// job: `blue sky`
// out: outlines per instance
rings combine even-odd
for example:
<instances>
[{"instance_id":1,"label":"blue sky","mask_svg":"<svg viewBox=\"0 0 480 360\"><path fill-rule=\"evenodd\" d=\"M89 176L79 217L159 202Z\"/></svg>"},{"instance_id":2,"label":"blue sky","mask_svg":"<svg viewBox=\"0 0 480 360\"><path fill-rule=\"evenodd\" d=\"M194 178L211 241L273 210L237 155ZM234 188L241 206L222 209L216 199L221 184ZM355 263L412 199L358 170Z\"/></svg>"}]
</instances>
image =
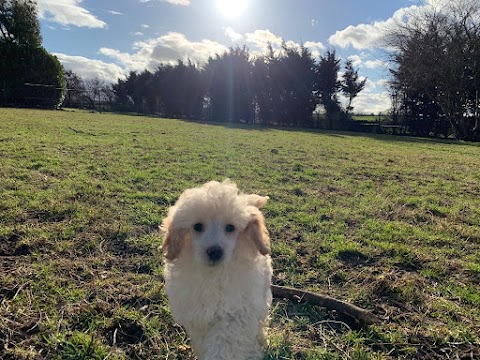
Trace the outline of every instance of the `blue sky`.
<instances>
[{"instance_id":1,"label":"blue sky","mask_svg":"<svg viewBox=\"0 0 480 360\"><path fill-rule=\"evenodd\" d=\"M160 63L174 62L178 59L190 59L202 65L211 55L221 52L231 45L247 45L253 55L264 53L268 41L279 49L282 39L292 46L306 45L316 57L333 47L342 60L352 59L360 75L368 78L366 88L353 103L355 110L368 113L386 112L389 107L389 96L384 84L388 78L388 54L383 47L382 38L394 20L404 21L408 13L433 4L439 0L207 0L38 0L44 47L55 54L67 69L71 69L84 78L98 77L106 82L113 82L130 71L154 70Z\"/></svg>"}]
</instances>

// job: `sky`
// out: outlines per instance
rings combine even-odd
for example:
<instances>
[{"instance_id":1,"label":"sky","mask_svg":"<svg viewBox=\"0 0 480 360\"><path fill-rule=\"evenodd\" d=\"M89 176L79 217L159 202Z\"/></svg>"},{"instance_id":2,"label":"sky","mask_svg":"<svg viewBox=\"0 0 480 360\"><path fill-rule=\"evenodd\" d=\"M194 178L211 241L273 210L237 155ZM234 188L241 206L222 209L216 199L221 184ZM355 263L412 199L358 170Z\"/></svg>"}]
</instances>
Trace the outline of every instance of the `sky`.
<instances>
[{"instance_id":1,"label":"sky","mask_svg":"<svg viewBox=\"0 0 480 360\"><path fill-rule=\"evenodd\" d=\"M395 20L404 21L408 14L433 5L435 0L200 0L37 0L44 48L57 56L66 69L70 69L85 79L96 77L110 84L132 71L154 70L162 63L173 63L180 59L185 60L189 59L201 65L205 63L209 57L236 45L246 45L253 56L264 53L269 42L278 50L283 40L290 46L305 45L316 58L328 50L335 50L343 65L347 59L352 60L361 77L367 78L365 90L353 101L354 111L368 114L372 113L387 112L390 107L390 99L386 86L389 76L389 51L382 40L388 28Z\"/></svg>"}]
</instances>

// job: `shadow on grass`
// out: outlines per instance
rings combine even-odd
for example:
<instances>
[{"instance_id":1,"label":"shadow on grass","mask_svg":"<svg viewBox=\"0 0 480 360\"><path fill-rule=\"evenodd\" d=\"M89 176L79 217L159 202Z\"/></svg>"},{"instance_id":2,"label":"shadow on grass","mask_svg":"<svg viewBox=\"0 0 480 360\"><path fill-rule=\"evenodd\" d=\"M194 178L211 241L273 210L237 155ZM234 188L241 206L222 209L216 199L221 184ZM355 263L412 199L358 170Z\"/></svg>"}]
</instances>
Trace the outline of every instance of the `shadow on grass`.
<instances>
[{"instance_id":1,"label":"shadow on grass","mask_svg":"<svg viewBox=\"0 0 480 360\"><path fill-rule=\"evenodd\" d=\"M471 142L452 139L419 137L406 135L398 135L378 134L358 132L344 132L345 135L352 136L368 138L375 140L390 142L397 142L415 144L441 144L461 146L467 146L480 147L480 143Z\"/></svg>"},{"instance_id":2,"label":"shadow on grass","mask_svg":"<svg viewBox=\"0 0 480 360\"><path fill-rule=\"evenodd\" d=\"M375 133L335 130L317 129L293 127L245 123L223 122L208 121L184 119L172 119L192 123L214 126L218 126L231 129L253 130L262 131L268 131L275 130L291 132L301 132L311 134L325 135L338 138L355 137L361 137L388 142L398 142L416 144L435 144L437 143L451 145L469 146L480 147L480 143L471 142L452 139L420 137L405 135L373 134Z\"/></svg>"},{"instance_id":3,"label":"shadow on grass","mask_svg":"<svg viewBox=\"0 0 480 360\"><path fill-rule=\"evenodd\" d=\"M257 131L269 131L274 130L290 132L299 132L339 138L354 137L358 137L369 138L375 140L387 142L398 142L410 144L438 144L436 143L451 145L480 147L480 142L471 142L452 139L438 138L419 137L407 135L401 135L379 134L364 132L358 132L342 130L333 130L309 128L290 127L284 126L244 123L230 122L224 122L178 118L168 118L153 114L141 114L129 112L98 112L101 113L109 113L121 115L144 117L149 118L163 120L173 120L197 124L222 127L230 129L237 129Z\"/></svg>"}]
</instances>

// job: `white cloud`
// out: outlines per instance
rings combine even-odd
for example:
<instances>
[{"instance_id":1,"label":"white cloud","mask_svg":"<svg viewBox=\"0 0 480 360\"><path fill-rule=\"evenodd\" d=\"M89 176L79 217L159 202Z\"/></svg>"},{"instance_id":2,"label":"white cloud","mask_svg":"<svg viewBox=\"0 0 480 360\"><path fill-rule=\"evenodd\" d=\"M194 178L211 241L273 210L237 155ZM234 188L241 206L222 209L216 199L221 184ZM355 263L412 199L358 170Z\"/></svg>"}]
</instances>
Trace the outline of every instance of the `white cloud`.
<instances>
[{"instance_id":1,"label":"white cloud","mask_svg":"<svg viewBox=\"0 0 480 360\"><path fill-rule=\"evenodd\" d=\"M382 87L386 89L388 89L391 85L391 80L389 79L383 78L385 79L381 79L377 81L377 85Z\"/></svg>"},{"instance_id":2,"label":"white cloud","mask_svg":"<svg viewBox=\"0 0 480 360\"><path fill-rule=\"evenodd\" d=\"M150 26L146 24L141 24L141 26L140 24L141 28L146 29L150 28Z\"/></svg>"},{"instance_id":3,"label":"white cloud","mask_svg":"<svg viewBox=\"0 0 480 360\"><path fill-rule=\"evenodd\" d=\"M270 30L266 29L267 30L255 30L255 32L245 34L246 42L255 45L255 47L261 50L266 51L269 43L273 46L280 46L282 43L282 38L273 34Z\"/></svg>"},{"instance_id":4,"label":"white cloud","mask_svg":"<svg viewBox=\"0 0 480 360\"><path fill-rule=\"evenodd\" d=\"M370 114L371 113L377 114L380 113L386 113L390 110L391 106L391 101L389 93L386 91L378 93L374 93L365 91L361 91L357 97L353 100L352 105L354 108L354 112Z\"/></svg>"},{"instance_id":5,"label":"white cloud","mask_svg":"<svg viewBox=\"0 0 480 360\"><path fill-rule=\"evenodd\" d=\"M364 90L358 94L358 95L353 101L352 105L354 108L354 112L367 114L374 113L376 114L381 113L387 113L391 107L391 98L386 86L388 81L384 79L381 79L377 81L373 81L367 77ZM358 80L365 80L363 76Z\"/></svg>"},{"instance_id":6,"label":"white cloud","mask_svg":"<svg viewBox=\"0 0 480 360\"><path fill-rule=\"evenodd\" d=\"M358 67L363 64L363 61L359 55L349 55L347 59L352 61L352 65L355 67Z\"/></svg>"},{"instance_id":7,"label":"white cloud","mask_svg":"<svg viewBox=\"0 0 480 360\"><path fill-rule=\"evenodd\" d=\"M99 28L105 28L107 24L93 15L86 9L80 6L83 0L38 0L38 9L40 18L64 25L73 25L78 27Z\"/></svg>"},{"instance_id":8,"label":"white cloud","mask_svg":"<svg viewBox=\"0 0 480 360\"><path fill-rule=\"evenodd\" d=\"M304 43L304 46L307 48L313 48L322 49L320 50L325 49L325 47L322 42L316 42L308 41Z\"/></svg>"},{"instance_id":9,"label":"white cloud","mask_svg":"<svg viewBox=\"0 0 480 360\"><path fill-rule=\"evenodd\" d=\"M388 62L387 62L380 60L376 59L378 60L371 60L365 61L364 65L365 67L370 69L381 68L388 68L389 66Z\"/></svg>"},{"instance_id":10,"label":"white cloud","mask_svg":"<svg viewBox=\"0 0 480 360\"><path fill-rule=\"evenodd\" d=\"M422 5L414 5L407 7L401 8L394 13L391 17L383 21L376 21L369 24L365 24L351 25L344 29L337 32L328 39L330 44L344 48L351 46L357 49L369 49L388 48L388 37L393 28L397 28L399 25L406 24L417 21L423 17L421 15L434 9L436 13L450 14L455 3L451 0L423 0L421 1L414 1ZM379 63L374 64L369 64L369 66L386 66Z\"/></svg>"},{"instance_id":11,"label":"white cloud","mask_svg":"<svg viewBox=\"0 0 480 360\"><path fill-rule=\"evenodd\" d=\"M375 48L386 47L385 36L387 36L391 28L398 22L405 22L409 20L409 14L418 13L423 7L411 6L409 7L400 9L395 12L392 17L384 21L377 21L370 24L360 24L355 26L351 25L344 29L336 32L334 35L330 36L329 41L330 44L344 48L351 46L357 49L371 49Z\"/></svg>"},{"instance_id":12,"label":"white cloud","mask_svg":"<svg viewBox=\"0 0 480 360\"><path fill-rule=\"evenodd\" d=\"M136 36L143 36L144 34L145 33L141 32L137 31L139 32L134 32L133 35Z\"/></svg>"},{"instance_id":13,"label":"white cloud","mask_svg":"<svg viewBox=\"0 0 480 360\"><path fill-rule=\"evenodd\" d=\"M325 49L325 46L320 42L316 42L308 41L304 43L304 47L308 49L311 53L314 58L318 59L320 56L321 55L321 51Z\"/></svg>"},{"instance_id":14,"label":"white cloud","mask_svg":"<svg viewBox=\"0 0 480 360\"><path fill-rule=\"evenodd\" d=\"M151 51L151 60L156 63L165 62L175 62L179 59L184 60L190 59L195 62L200 63L206 63L209 57L227 50L225 46L217 42L206 39L199 41L189 41L184 34L175 32L170 32L165 35L158 38L148 40L134 43L134 48L139 49L139 51Z\"/></svg>"},{"instance_id":15,"label":"white cloud","mask_svg":"<svg viewBox=\"0 0 480 360\"><path fill-rule=\"evenodd\" d=\"M333 35L329 39L330 44L344 48L348 47L350 45L358 49L365 49L378 47L379 41L383 36L382 27L380 24L362 24L355 26L350 25L346 29L338 31Z\"/></svg>"},{"instance_id":16,"label":"white cloud","mask_svg":"<svg viewBox=\"0 0 480 360\"><path fill-rule=\"evenodd\" d=\"M349 55L347 59L352 61L352 65L355 67L361 67L371 69L377 69L388 68L389 66L388 62L377 59L373 60L366 60L362 59L362 57L358 55Z\"/></svg>"},{"instance_id":17,"label":"white cloud","mask_svg":"<svg viewBox=\"0 0 480 360\"><path fill-rule=\"evenodd\" d=\"M122 52L109 48L101 48L100 53L115 60L120 66L128 71L132 70L139 71L146 69L153 71L162 63L175 63L179 60L191 60L194 62L203 64L207 62L209 57L227 50L225 46L219 43L205 39L197 42L188 40L183 33L170 32L163 36L142 41L136 41L133 46L133 54Z\"/></svg>"},{"instance_id":18,"label":"white cloud","mask_svg":"<svg viewBox=\"0 0 480 360\"><path fill-rule=\"evenodd\" d=\"M60 53L53 53L59 60L65 68L71 70L80 76L81 78L86 79L98 78L108 83L112 83L125 76L124 69L117 65L112 63L107 63L99 60L95 60L79 56L72 56Z\"/></svg>"},{"instance_id":19,"label":"white cloud","mask_svg":"<svg viewBox=\"0 0 480 360\"><path fill-rule=\"evenodd\" d=\"M125 70L125 72L134 71L142 71L148 68L149 60L149 55L147 51L140 51L133 55L113 49L107 48L100 48L99 53L112 59L116 62L118 66Z\"/></svg>"},{"instance_id":20,"label":"white cloud","mask_svg":"<svg viewBox=\"0 0 480 360\"><path fill-rule=\"evenodd\" d=\"M228 27L225 30L225 35L234 42L239 42L243 41L244 44L249 45L251 54L255 56L265 55L268 50L268 46L270 43L274 51L282 53L281 45L284 41L281 36L276 35L267 29L259 29L243 35L234 31L232 28ZM306 41L303 46L309 50L314 58L318 58L325 47L321 42ZM285 41L285 45L292 48L300 49L302 45L292 40Z\"/></svg>"},{"instance_id":21,"label":"white cloud","mask_svg":"<svg viewBox=\"0 0 480 360\"><path fill-rule=\"evenodd\" d=\"M382 79L376 81L360 76L359 79L361 81L366 80L364 89L354 99L352 103L354 113L368 114L372 113L376 114L381 113L385 114L391 109L391 100L389 92L387 90L387 86L388 80ZM339 98L342 105L346 106L348 99L342 94L340 94ZM342 78L343 72L339 72L338 77L339 81ZM355 55L348 58L354 61L353 57L358 57Z\"/></svg>"},{"instance_id":22,"label":"white cloud","mask_svg":"<svg viewBox=\"0 0 480 360\"><path fill-rule=\"evenodd\" d=\"M124 15L123 13L116 11L112 10L108 10L109 13L113 15Z\"/></svg>"},{"instance_id":23,"label":"white cloud","mask_svg":"<svg viewBox=\"0 0 480 360\"><path fill-rule=\"evenodd\" d=\"M294 40L288 40L290 41L286 41L285 44L288 47L286 48L297 49L295 50L300 51L301 47L301 45L300 44L293 41Z\"/></svg>"},{"instance_id":24,"label":"white cloud","mask_svg":"<svg viewBox=\"0 0 480 360\"><path fill-rule=\"evenodd\" d=\"M242 41L243 41L244 38L243 35L236 32L230 27L226 27L225 29L224 27L225 34L231 41L236 43Z\"/></svg>"},{"instance_id":25,"label":"white cloud","mask_svg":"<svg viewBox=\"0 0 480 360\"><path fill-rule=\"evenodd\" d=\"M363 91L366 93L374 93L377 88L379 85L380 84L369 79L366 79L366 81L365 86ZM359 80L360 81L364 80L365 79L364 77L360 77Z\"/></svg>"},{"instance_id":26,"label":"white cloud","mask_svg":"<svg viewBox=\"0 0 480 360\"><path fill-rule=\"evenodd\" d=\"M170 4L186 6L190 5L190 0L163 0L166 2L170 3Z\"/></svg>"}]
</instances>

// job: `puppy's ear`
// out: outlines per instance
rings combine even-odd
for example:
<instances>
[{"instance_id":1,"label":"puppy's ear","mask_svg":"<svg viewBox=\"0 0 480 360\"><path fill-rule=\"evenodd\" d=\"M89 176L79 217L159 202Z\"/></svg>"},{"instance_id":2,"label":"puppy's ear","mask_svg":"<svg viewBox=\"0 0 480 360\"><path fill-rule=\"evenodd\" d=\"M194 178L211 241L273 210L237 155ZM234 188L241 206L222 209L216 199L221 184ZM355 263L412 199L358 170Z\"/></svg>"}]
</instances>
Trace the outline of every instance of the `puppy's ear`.
<instances>
[{"instance_id":1,"label":"puppy's ear","mask_svg":"<svg viewBox=\"0 0 480 360\"><path fill-rule=\"evenodd\" d=\"M162 247L162 249L166 259L171 260L176 259L179 255L183 247L185 240L186 233L184 230L172 229L170 225L171 221L170 216L163 220L162 224L160 229L164 236L164 241Z\"/></svg>"},{"instance_id":2,"label":"puppy's ear","mask_svg":"<svg viewBox=\"0 0 480 360\"><path fill-rule=\"evenodd\" d=\"M266 203L269 198L268 196L262 196L255 194L248 194L247 196L246 194L248 204L252 206L254 206L259 209L263 207Z\"/></svg>"},{"instance_id":3,"label":"puppy's ear","mask_svg":"<svg viewBox=\"0 0 480 360\"><path fill-rule=\"evenodd\" d=\"M262 255L267 255L271 253L270 244L270 240L267 228L266 228L263 215L259 212L255 212L252 219L240 236L246 241L251 241Z\"/></svg>"}]
</instances>

